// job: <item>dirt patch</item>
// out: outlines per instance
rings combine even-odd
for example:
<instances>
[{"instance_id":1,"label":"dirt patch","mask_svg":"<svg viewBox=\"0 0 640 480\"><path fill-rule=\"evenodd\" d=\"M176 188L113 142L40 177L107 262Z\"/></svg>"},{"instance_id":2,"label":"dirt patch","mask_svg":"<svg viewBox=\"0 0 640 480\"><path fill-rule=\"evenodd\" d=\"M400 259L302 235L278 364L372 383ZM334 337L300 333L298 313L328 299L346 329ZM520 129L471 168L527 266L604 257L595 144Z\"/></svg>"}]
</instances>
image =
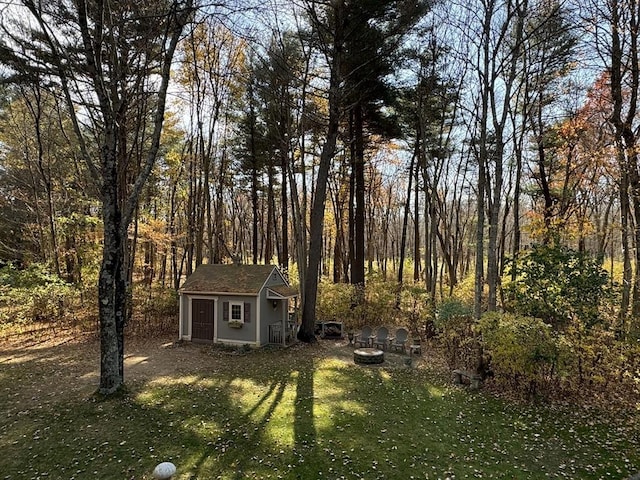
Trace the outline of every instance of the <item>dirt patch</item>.
<instances>
[{"instance_id":1,"label":"dirt patch","mask_svg":"<svg viewBox=\"0 0 640 480\"><path fill-rule=\"evenodd\" d=\"M100 343L95 337L68 336L64 338L51 339L35 342L3 342L0 346L0 366L10 377L20 379L19 384L5 385L3 394L13 398L43 398L57 401L69 397L88 397L96 391L99 381ZM273 354L312 360L323 358L335 358L354 365L353 356L354 347L345 340L320 340L314 344L297 343L285 349L269 346L256 351L195 344L188 342L178 342L174 336L169 335L160 337L136 338L125 342L125 382L129 384L145 383L160 377L171 377L196 374L218 368L225 368L228 362L237 363L237 356L268 355ZM423 368L426 363L424 357L410 357L402 353L385 352L385 362L379 365L360 366L360 368Z\"/></svg>"},{"instance_id":2,"label":"dirt patch","mask_svg":"<svg viewBox=\"0 0 640 480\"><path fill-rule=\"evenodd\" d=\"M271 346L255 351L216 346L194 344L190 342L179 342L169 337L159 338L141 339L130 342L126 349L125 362L125 375L129 378L138 381L143 381L158 376L188 375L211 369L213 363L223 363L233 357L267 354L271 351L275 354L292 355L308 358L335 358L354 365L353 358L354 345L349 345L348 340L319 340L314 344L297 343L285 349ZM407 368L409 356L401 353L385 352L385 362L371 368ZM421 365L424 360L420 357L413 357L413 367Z\"/></svg>"}]
</instances>

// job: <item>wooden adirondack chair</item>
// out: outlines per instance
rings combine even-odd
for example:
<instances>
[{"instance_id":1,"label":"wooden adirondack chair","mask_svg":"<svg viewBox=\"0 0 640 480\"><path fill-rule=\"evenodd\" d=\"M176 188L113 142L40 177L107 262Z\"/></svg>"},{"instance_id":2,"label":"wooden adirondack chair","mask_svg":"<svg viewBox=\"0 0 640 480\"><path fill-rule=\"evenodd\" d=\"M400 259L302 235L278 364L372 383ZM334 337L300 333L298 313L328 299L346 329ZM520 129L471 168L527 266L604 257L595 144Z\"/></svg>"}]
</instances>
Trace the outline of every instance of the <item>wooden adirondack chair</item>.
<instances>
[{"instance_id":1,"label":"wooden adirondack chair","mask_svg":"<svg viewBox=\"0 0 640 480\"><path fill-rule=\"evenodd\" d=\"M389 347L395 349L393 350L399 351L406 352L406 343L409 335L408 331L404 328L398 328L396 331L394 336L390 342Z\"/></svg>"},{"instance_id":2,"label":"wooden adirondack chair","mask_svg":"<svg viewBox=\"0 0 640 480\"><path fill-rule=\"evenodd\" d=\"M369 347L371 344L371 339L373 331L371 327L366 325L360 330L362 331L354 336L354 345L356 346Z\"/></svg>"},{"instance_id":3,"label":"wooden adirondack chair","mask_svg":"<svg viewBox=\"0 0 640 480\"><path fill-rule=\"evenodd\" d=\"M372 342L372 347L380 347L383 351L388 347L389 341L389 331L387 327L382 326L378 328Z\"/></svg>"}]
</instances>

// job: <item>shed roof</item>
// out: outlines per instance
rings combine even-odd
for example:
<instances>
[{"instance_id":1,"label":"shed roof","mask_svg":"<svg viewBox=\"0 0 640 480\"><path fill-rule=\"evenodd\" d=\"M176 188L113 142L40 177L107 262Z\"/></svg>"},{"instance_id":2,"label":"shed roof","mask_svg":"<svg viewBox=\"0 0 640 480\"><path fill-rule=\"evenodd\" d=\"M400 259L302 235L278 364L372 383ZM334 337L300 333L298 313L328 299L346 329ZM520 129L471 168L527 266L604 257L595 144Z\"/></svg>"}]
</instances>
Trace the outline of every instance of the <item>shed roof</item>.
<instances>
[{"instance_id":1,"label":"shed roof","mask_svg":"<svg viewBox=\"0 0 640 480\"><path fill-rule=\"evenodd\" d=\"M275 270L279 272L275 266L271 265L255 265L219 264L202 264L186 279L180 290L187 292L228 293L257 294L261 291L270 275Z\"/></svg>"},{"instance_id":2,"label":"shed roof","mask_svg":"<svg viewBox=\"0 0 640 480\"><path fill-rule=\"evenodd\" d=\"M277 299L282 298L288 298L297 297L298 293L296 289L287 285L277 285L275 286L269 286L268 289L267 298Z\"/></svg>"}]
</instances>

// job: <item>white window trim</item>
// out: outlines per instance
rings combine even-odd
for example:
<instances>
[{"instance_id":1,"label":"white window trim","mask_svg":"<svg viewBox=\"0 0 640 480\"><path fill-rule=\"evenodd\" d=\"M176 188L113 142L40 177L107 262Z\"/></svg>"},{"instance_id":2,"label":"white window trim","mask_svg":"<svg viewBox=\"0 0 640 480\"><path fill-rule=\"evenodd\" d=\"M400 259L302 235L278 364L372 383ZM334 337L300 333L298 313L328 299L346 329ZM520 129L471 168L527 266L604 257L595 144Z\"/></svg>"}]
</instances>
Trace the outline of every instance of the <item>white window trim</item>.
<instances>
[{"instance_id":1,"label":"white window trim","mask_svg":"<svg viewBox=\"0 0 640 480\"><path fill-rule=\"evenodd\" d=\"M230 301L229 304L229 321L234 322L245 323L244 320L244 302L236 302ZM235 306L239 306L240 308L240 318L238 319L234 319L233 316L233 307Z\"/></svg>"}]
</instances>

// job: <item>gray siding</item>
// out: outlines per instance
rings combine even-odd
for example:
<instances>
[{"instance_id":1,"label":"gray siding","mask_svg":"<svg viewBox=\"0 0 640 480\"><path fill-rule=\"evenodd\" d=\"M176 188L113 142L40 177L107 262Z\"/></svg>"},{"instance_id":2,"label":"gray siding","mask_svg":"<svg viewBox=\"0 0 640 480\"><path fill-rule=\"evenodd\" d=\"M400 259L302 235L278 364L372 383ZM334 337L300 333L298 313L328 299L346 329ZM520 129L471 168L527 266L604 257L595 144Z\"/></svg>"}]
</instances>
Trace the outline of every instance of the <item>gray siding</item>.
<instances>
[{"instance_id":1,"label":"gray siding","mask_svg":"<svg viewBox=\"0 0 640 480\"><path fill-rule=\"evenodd\" d=\"M284 331L286 325L283 321L283 312L286 301L279 300L275 309L273 307L273 301L266 298L267 294L267 288L280 285L286 285L278 271L274 269L265 282L265 286L262 290L259 297L261 304L261 319L260 332L261 344L265 345L269 343L269 325L278 323Z\"/></svg>"},{"instance_id":2,"label":"gray siding","mask_svg":"<svg viewBox=\"0 0 640 480\"><path fill-rule=\"evenodd\" d=\"M236 344L249 343L251 344L256 342L257 310L256 297L232 296L226 296L218 295L217 325L218 329L217 334L218 341L224 343L232 343ZM249 321L245 323L241 328L229 328L229 321L224 319L224 306L225 302L234 303L246 303L250 305L250 316Z\"/></svg>"},{"instance_id":3,"label":"gray siding","mask_svg":"<svg viewBox=\"0 0 640 480\"><path fill-rule=\"evenodd\" d=\"M274 269L274 270L269 276L265 283L265 287L280 285L284 285L287 284L283 281L281 276L277 270L278 269ZM265 291L263 288L263 292Z\"/></svg>"},{"instance_id":4,"label":"gray siding","mask_svg":"<svg viewBox=\"0 0 640 480\"><path fill-rule=\"evenodd\" d=\"M282 313L281 301L279 301L276 309L274 311L272 300L266 300L267 290L265 287L260 294L261 310L261 319L260 332L261 344L268 344L269 340L269 325L276 323L282 323Z\"/></svg>"}]
</instances>

